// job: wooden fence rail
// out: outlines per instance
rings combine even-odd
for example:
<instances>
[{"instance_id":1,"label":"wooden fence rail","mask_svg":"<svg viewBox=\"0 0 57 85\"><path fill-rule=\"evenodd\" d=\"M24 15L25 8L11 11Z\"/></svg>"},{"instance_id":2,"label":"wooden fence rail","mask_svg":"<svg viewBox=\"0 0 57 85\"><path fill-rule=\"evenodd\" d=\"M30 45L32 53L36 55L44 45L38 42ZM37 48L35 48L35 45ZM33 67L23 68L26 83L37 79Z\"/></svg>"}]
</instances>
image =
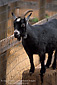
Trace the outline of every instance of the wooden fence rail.
<instances>
[{"instance_id":1,"label":"wooden fence rail","mask_svg":"<svg viewBox=\"0 0 57 85\"><path fill-rule=\"evenodd\" d=\"M9 49L13 46L19 43L21 42L19 42L14 38L14 34L12 35L11 36L4 39L0 41L0 53L2 53Z\"/></svg>"}]
</instances>

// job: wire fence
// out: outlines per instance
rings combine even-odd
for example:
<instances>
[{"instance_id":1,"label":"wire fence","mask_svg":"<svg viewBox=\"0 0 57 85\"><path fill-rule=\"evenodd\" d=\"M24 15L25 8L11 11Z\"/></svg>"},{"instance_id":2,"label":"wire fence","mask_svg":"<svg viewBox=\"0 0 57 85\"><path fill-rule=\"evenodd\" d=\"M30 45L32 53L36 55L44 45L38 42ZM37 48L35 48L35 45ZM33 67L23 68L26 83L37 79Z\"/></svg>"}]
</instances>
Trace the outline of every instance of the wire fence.
<instances>
[{"instance_id":1,"label":"wire fence","mask_svg":"<svg viewBox=\"0 0 57 85\"><path fill-rule=\"evenodd\" d=\"M0 27L3 28L4 28L4 23L6 26L6 22L7 24L6 28L7 26L7 28L3 30L0 30L0 36L4 35L2 34L4 33L8 34L1 39L0 40L0 44L1 48L0 49L2 48L5 49L6 47L7 49L1 54L0 52L0 67L2 70L3 71L0 70L0 76L2 76L2 79L0 80L4 80L6 76L6 80L8 80L9 82L6 83L10 83L10 79L11 80L17 80L13 82L15 82L19 79L20 81L21 78L18 78L23 74L21 73L25 70L23 69L29 69L30 63L29 65L29 61L27 55L24 50L22 46L22 45L21 41L19 44L15 44L10 47L11 48L7 48L9 46L9 43L5 43L6 41L11 43L11 42L14 43L12 41L16 42L14 41L16 41L14 37L14 39L10 38L12 39L8 40L10 37L14 32L13 19L11 15L11 13L14 9L14 11L17 16L17 9L19 9L19 12L21 16L23 14L22 9L25 13L25 10L28 10L29 8L29 7L25 9L26 8L20 8L20 6L16 6L16 4L13 8L9 7L11 8L8 7L8 9L4 11L0 12L0 18L2 16L3 18L2 14L3 15L7 13L9 17L8 16L6 20L6 17L3 21L3 19L0 20ZM56 5L54 0L54 2L52 1L51 3L47 3L46 1L45 10L45 15L46 17L44 18L50 18L48 17L55 15L53 14L57 14L57 3ZM37 7L34 7L33 12L32 18L33 17L34 19L35 15L35 11L36 13L36 17L38 18L39 17L38 12L39 14L39 10L40 10L45 7L43 6L39 8L39 5L37 9L35 8ZM36 65L38 64L37 60L38 62L38 58L36 58L35 66ZM5 72L5 76L4 77L3 72ZM42 14L39 16L43 16L43 14ZM4 67L2 66L7 65ZM2 43L2 47L1 45Z\"/></svg>"}]
</instances>

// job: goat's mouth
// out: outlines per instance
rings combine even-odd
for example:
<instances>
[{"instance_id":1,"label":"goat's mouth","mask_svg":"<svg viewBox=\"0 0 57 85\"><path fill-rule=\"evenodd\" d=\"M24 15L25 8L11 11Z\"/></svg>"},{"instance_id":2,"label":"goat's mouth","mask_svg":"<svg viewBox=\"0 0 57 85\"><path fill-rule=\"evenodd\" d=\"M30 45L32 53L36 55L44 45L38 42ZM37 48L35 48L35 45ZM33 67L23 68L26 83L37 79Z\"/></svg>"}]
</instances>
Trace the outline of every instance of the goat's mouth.
<instances>
[{"instance_id":1,"label":"goat's mouth","mask_svg":"<svg viewBox=\"0 0 57 85\"><path fill-rule=\"evenodd\" d=\"M15 39L16 37L19 42L21 40L21 36L19 35L14 35Z\"/></svg>"},{"instance_id":2,"label":"goat's mouth","mask_svg":"<svg viewBox=\"0 0 57 85\"><path fill-rule=\"evenodd\" d=\"M18 41L22 40L21 39L21 37L17 38Z\"/></svg>"}]
</instances>

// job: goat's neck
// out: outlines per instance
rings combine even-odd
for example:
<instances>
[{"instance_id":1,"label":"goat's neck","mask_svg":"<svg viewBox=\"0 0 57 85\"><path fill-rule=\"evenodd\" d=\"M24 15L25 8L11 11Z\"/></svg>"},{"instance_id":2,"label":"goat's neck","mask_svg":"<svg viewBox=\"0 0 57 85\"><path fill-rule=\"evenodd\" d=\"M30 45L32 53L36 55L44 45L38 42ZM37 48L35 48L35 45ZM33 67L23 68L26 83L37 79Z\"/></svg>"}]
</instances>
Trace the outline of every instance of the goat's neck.
<instances>
[{"instance_id":1,"label":"goat's neck","mask_svg":"<svg viewBox=\"0 0 57 85\"><path fill-rule=\"evenodd\" d=\"M26 26L26 30L27 34L31 34L33 30L32 31L32 26L28 23Z\"/></svg>"},{"instance_id":2,"label":"goat's neck","mask_svg":"<svg viewBox=\"0 0 57 85\"><path fill-rule=\"evenodd\" d=\"M33 34L32 30L32 26L28 23L26 26L26 30L25 35L23 38L23 39L27 39L28 37L29 35L31 39L31 36L34 36L31 34Z\"/></svg>"},{"instance_id":3,"label":"goat's neck","mask_svg":"<svg viewBox=\"0 0 57 85\"><path fill-rule=\"evenodd\" d=\"M27 35L31 38L36 38L36 36L33 30L34 29L33 26L32 27L29 23L26 27L26 31Z\"/></svg>"}]
</instances>

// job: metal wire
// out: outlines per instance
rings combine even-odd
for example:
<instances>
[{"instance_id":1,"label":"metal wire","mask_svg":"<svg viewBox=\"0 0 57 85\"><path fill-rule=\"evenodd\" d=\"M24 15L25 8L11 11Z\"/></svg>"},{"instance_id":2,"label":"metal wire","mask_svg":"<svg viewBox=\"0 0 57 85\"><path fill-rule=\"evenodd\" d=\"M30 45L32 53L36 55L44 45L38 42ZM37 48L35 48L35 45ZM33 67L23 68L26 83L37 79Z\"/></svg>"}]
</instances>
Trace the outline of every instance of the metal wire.
<instances>
[{"instance_id":1,"label":"metal wire","mask_svg":"<svg viewBox=\"0 0 57 85\"><path fill-rule=\"evenodd\" d=\"M13 76L14 77L10 79L13 79L15 77L17 77L15 76L21 73L21 71L22 71L31 65L26 65L28 66L23 67L18 73Z\"/></svg>"},{"instance_id":2,"label":"metal wire","mask_svg":"<svg viewBox=\"0 0 57 85\"><path fill-rule=\"evenodd\" d=\"M17 64L21 64L24 60L28 59L26 58L16 64L9 72L9 73L5 74L7 75L14 69L17 68L15 67L19 65ZM25 53L23 52L21 55L23 55Z\"/></svg>"},{"instance_id":3,"label":"metal wire","mask_svg":"<svg viewBox=\"0 0 57 85\"><path fill-rule=\"evenodd\" d=\"M49 4L46 3L47 7L46 5L45 8L45 10L49 10L49 12L52 8L53 12L55 10L57 13L56 9L57 11L57 7L53 7L55 6L51 3ZM20 64L27 59L29 58L26 58L24 59L16 64L17 65L13 65L13 68L5 75L7 76ZM20 53L22 54L19 54L15 57L14 58L11 62L6 65L8 66L9 68L10 64L12 64L19 56L24 54L24 52ZM0 12L0 16L1 15L7 12L8 14L8 12L17 8L17 6L6 10L2 12ZM5 24L3 23L8 22L8 20L12 20L12 17L9 18L1 21L0 20L0 24ZM16 75L20 74L20 72L24 70L24 69L28 67L27 65L26 67L24 67L20 70L19 71L19 72L15 74L12 78L13 80L15 76L16 78ZM13 56L14 54L15 56L15 52L16 53L22 49L22 48L23 47L19 48L10 55L8 57L9 60L9 57ZM13 24L10 28L10 25L7 29L7 30L13 28ZM43 8L44 8L44 6L43 6L39 8L38 7L38 11ZM2 30L0 33L1 34L4 32L6 32L6 30ZM3 60L5 61L0 61L3 63L7 61L7 59ZM0 58L4 55L6 54L4 53L2 54L1 54ZM5 68L2 70L5 71L7 69ZM21 43L17 45L18 47ZM39 15L42 16L43 16L43 14ZM6 48L8 46L3 47ZM8 36L6 39L7 41ZM53 14L52 12L52 14L51 17ZM3 27L2 25L1 27ZM14 49L13 47L12 49ZM19 6L18 7L19 9ZM51 8L50 7L51 5ZM47 14L48 14L48 13L47 12ZM11 29L11 31L12 31L12 30ZM1 42L1 41L0 40L0 42Z\"/></svg>"},{"instance_id":4,"label":"metal wire","mask_svg":"<svg viewBox=\"0 0 57 85\"><path fill-rule=\"evenodd\" d=\"M10 26L12 27L8 27L7 30L7 31L6 30L6 29L1 31L0 35L0 37L2 33L7 32L8 30L9 28L11 33L11 29L15 26ZM6 38L6 37L5 36L5 38Z\"/></svg>"},{"instance_id":5,"label":"metal wire","mask_svg":"<svg viewBox=\"0 0 57 85\"><path fill-rule=\"evenodd\" d=\"M17 6L12 8L11 8L2 12L0 12L0 16L1 15L7 12L8 14L8 12L17 8Z\"/></svg>"},{"instance_id":6,"label":"metal wire","mask_svg":"<svg viewBox=\"0 0 57 85\"><path fill-rule=\"evenodd\" d=\"M21 71L25 69L31 65L26 65L28 66L23 67L18 73L13 76L13 78L11 78L11 80L19 74L21 73ZM2 82L4 79L3 77ZM9 81L8 84L10 84ZM6 76L7 76L7 75L6 74Z\"/></svg>"},{"instance_id":7,"label":"metal wire","mask_svg":"<svg viewBox=\"0 0 57 85\"><path fill-rule=\"evenodd\" d=\"M7 21L14 18L11 17L2 21L0 21L0 24L7 22L9 22Z\"/></svg>"},{"instance_id":8,"label":"metal wire","mask_svg":"<svg viewBox=\"0 0 57 85\"><path fill-rule=\"evenodd\" d=\"M25 60L28 58L26 58L24 59L16 64L10 71L8 71L10 72L5 75L9 75L9 74L12 70L16 68L17 65L21 63ZM23 53L17 56L17 57L24 54L24 51ZM3 69L3 71L5 70L7 69ZM0 73L0 75L1 75L1 74Z\"/></svg>"},{"instance_id":9,"label":"metal wire","mask_svg":"<svg viewBox=\"0 0 57 85\"><path fill-rule=\"evenodd\" d=\"M19 55L17 56L13 59L11 63L8 64L8 66L13 63L14 59L15 61L17 57L21 55L17 54ZM19 50L15 52L15 53L21 50L22 48L19 49ZM22 52L21 56L23 54ZM14 55L13 53L12 55Z\"/></svg>"},{"instance_id":10,"label":"metal wire","mask_svg":"<svg viewBox=\"0 0 57 85\"><path fill-rule=\"evenodd\" d=\"M19 56L24 54L24 52L22 53L15 58L17 58ZM5 69L7 68L3 69L3 71L7 70ZM8 73L9 74L12 70Z\"/></svg>"},{"instance_id":11,"label":"metal wire","mask_svg":"<svg viewBox=\"0 0 57 85\"><path fill-rule=\"evenodd\" d=\"M10 57L14 55L14 54L22 49L22 47L17 50L13 52L15 53L13 53L10 55L9 55L7 59L4 60L5 61L1 61L2 63L6 62L9 57ZM2 53L0 57L4 55ZM12 51L14 49L13 47ZM19 46L21 43L18 45ZM9 64L11 64L10 62ZM5 56L5 53L4 54ZM16 58L16 57L15 56L15 58ZM13 62L13 61L12 60L12 62Z\"/></svg>"}]
</instances>

